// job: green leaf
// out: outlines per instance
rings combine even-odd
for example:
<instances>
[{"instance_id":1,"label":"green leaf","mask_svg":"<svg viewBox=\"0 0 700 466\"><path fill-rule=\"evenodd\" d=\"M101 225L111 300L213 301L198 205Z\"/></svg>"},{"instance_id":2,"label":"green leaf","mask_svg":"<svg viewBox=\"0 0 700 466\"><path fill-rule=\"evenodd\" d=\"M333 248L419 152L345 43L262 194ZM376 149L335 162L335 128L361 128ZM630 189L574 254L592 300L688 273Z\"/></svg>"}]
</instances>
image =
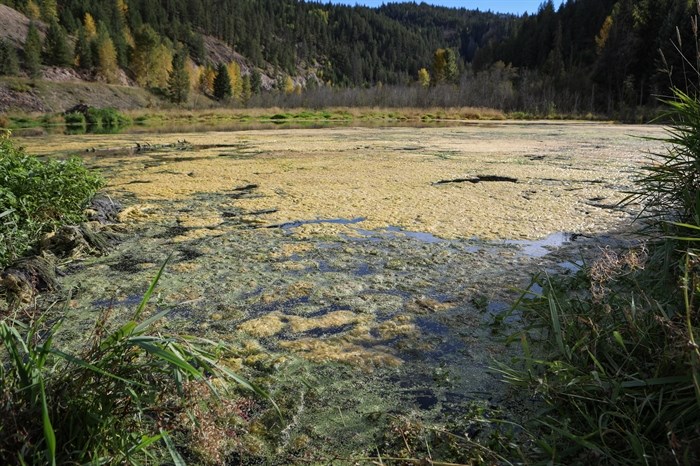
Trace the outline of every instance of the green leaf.
<instances>
[{"instance_id":1,"label":"green leaf","mask_svg":"<svg viewBox=\"0 0 700 466\"><path fill-rule=\"evenodd\" d=\"M613 330L613 336L615 340L622 348L626 350L626 349L622 336L619 331L615 330L614 332Z\"/></svg>"},{"instance_id":2,"label":"green leaf","mask_svg":"<svg viewBox=\"0 0 700 466\"><path fill-rule=\"evenodd\" d=\"M176 466L186 466L186 462L179 453L176 448L169 435L166 430L160 429L160 435L163 439L165 443L169 453L175 465Z\"/></svg>"},{"instance_id":3,"label":"green leaf","mask_svg":"<svg viewBox=\"0 0 700 466\"><path fill-rule=\"evenodd\" d=\"M141 314L149 301L151 296L161 277L167 264L172 256L172 252L166 259L163 264L160 268L156 276L151 283L148 289L144 295L141 302L136 310L134 315L133 320L138 320Z\"/></svg>"},{"instance_id":4,"label":"green leaf","mask_svg":"<svg viewBox=\"0 0 700 466\"><path fill-rule=\"evenodd\" d=\"M52 466L56 466L56 439L54 430L49 416L44 384L43 379L39 378L39 385L41 400L42 418L44 434L44 438L47 446L47 456L49 461Z\"/></svg>"}]
</instances>

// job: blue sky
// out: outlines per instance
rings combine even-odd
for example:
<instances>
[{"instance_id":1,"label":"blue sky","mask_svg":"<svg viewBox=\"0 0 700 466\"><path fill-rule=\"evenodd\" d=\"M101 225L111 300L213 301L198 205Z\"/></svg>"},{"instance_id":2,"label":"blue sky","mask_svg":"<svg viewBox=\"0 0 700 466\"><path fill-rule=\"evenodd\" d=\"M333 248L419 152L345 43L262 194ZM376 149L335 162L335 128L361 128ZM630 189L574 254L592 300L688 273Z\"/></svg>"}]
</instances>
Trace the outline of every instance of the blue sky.
<instances>
[{"instance_id":1,"label":"blue sky","mask_svg":"<svg viewBox=\"0 0 700 466\"><path fill-rule=\"evenodd\" d=\"M496 12L512 13L521 14L525 12L532 13L536 13L540 5L545 0L422 0L427 3L451 7L462 7L470 9L478 9L482 11L486 11L490 10ZM402 0L330 0L331 3L339 3L351 5L359 4L374 7L379 6L383 3L393 2L397 2ZM554 0L555 7L559 6L562 0ZM420 0L416 0L416 3L420 3Z\"/></svg>"}]
</instances>

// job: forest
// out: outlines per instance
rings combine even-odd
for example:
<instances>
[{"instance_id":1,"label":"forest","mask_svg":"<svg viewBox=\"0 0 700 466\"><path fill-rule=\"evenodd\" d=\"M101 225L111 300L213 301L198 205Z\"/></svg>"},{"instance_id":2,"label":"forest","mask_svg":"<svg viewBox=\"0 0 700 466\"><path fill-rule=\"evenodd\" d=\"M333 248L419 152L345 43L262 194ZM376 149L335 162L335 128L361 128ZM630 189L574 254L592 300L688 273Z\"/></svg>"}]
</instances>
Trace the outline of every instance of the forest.
<instances>
[{"instance_id":1,"label":"forest","mask_svg":"<svg viewBox=\"0 0 700 466\"><path fill-rule=\"evenodd\" d=\"M149 2L130 0L2 0L6 4L42 24L47 33L42 42L32 27L21 45L0 41L0 73L8 75L23 73L36 76L41 65L72 66L108 82L117 82L122 71L137 85L168 93L175 102L184 102L190 89L241 105L262 104L276 99L250 99L266 90L279 94L313 95L321 89L366 89L387 86L424 88L422 102L434 105L482 105L514 111L584 115L591 112L609 115L632 113L653 106L671 83L685 90L684 74L695 65L679 57L696 57L696 50L686 50L692 44L694 3L687 0L568 0L557 9L551 0L543 2L536 14L519 16L411 3L389 3L378 8L356 7L290 0L164 0ZM239 58L228 63L213 62L207 51L212 37L231 46ZM215 80L225 67L227 75L216 89ZM352 96L342 103L352 106ZM415 106L422 105L417 96Z\"/></svg>"}]
</instances>

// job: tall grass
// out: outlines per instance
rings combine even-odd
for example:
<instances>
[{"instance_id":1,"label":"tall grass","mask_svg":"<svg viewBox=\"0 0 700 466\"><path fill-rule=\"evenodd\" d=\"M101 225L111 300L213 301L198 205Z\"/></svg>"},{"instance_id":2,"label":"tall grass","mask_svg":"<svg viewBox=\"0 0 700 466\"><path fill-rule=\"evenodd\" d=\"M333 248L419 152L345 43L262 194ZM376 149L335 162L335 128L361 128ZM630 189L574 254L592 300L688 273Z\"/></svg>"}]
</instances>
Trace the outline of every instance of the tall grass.
<instances>
[{"instance_id":1,"label":"tall grass","mask_svg":"<svg viewBox=\"0 0 700 466\"><path fill-rule=\"evenodd\" d=\"M130 320L115 328L110 328L108 314L103 315L83 349L75 354L57 347L53 341L63 321L49 322L41 316L26 323L13 316L0 320L0 462L6 464L162 464L169 461L181 465L185 461L166 428L178 425L178 418L202 400L187 398L189 384L202 383L215 397L234 384L258 395L267 396L262 390L228 368L224 362L226 347L201 338L159 332L158 322L167 315L167 309L145 317L146 305L162 272L162 268Z\"/></svg>"},{"instance_id":2,"label":"tall grass","mask_svg":"<svg viewBox=\"0 0 700 466\"><path fill-rule=\"evenodd\" d=\"M532 300L522 300L520 306L528 325L518 336L525 353L516 365L498 367L508 382L542 400L545 407L530 424L533 446L531 454L534 459L555 464L700 464L700 247L700 102L696 96L674 89L667 116L671 123L666 137L667 151L652 157L636 178L636 189L626 201L642 203L641 217L651 238L646 244L627 251L604 250L596 260L572 277L542 277L539 281L544 290Z\"/></svg>"}]
</instances>

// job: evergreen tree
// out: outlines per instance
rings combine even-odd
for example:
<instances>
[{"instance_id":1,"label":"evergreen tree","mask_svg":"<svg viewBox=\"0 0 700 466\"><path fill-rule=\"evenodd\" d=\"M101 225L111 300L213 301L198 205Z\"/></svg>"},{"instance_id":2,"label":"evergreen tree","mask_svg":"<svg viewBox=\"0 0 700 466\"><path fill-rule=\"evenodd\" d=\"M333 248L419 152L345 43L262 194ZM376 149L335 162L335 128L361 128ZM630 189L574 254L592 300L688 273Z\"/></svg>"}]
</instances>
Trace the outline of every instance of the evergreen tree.
<instances>
[{"instance_id":1,"label":"evergreen tree","mask_svg":"<svg viewBox=\"0 0 700 466\"><path fill-rule=\"evenodd\" d=\"M252 94L260 94L262 87L262 78L260 73L257 69L253 69L250 75L250 85Z\"/></svg>"},{"instance_id":2,"label":"evergreen tree","mask_svg":"<svg viewBox=\"0 0 700 466\"><path fill-rule=\"evenodd\" d=\"M252 94L251 87L251 81L250 74L247 74L242 77L242 86L241 99L242 103L246 104L250 98Z\"/></svg>"},{"instance_id":3,"label":"evergreen tree","mask_svg":"<svg viewBox=\"0 0 700 466\"><path fill-rule=\"evenodd\" d=\"M186 102L188 98L190 85L190 77L186 67L186 62L187 56L186 49L180 48L173 57L172 62L172 69L169 76L168 83L168 94L172 102L179 103Z\"/></svg>"},{"instance_id":4,"label":"evergreen tree","mask_svg":"<svg viewBox=\"0 0 700 466\"><path fill-rule=\"evenodd\" d=\"M78 31L78 35L75 48L76 60L77 67L81 69L88 70L93 69L94 63L92 49L92 47L88 38L84 27L79 27Z\"/></svg>"},{"instance_id":5,"label":"evergreen tree","mask_svg":"<svg viewBox=\"0 0 700 466\"><path fill-rule=\"evenodd\" d=\"M31 22L28 29L27 35L25 39L24 49L25 67L30 77L35 78L39 77L41 72L41 58L42 42L39 34L34 22Z\"/></svg>"},{"instance_id":6,"label":"evergreen tree","mask_svg":"<svg viewBox=\"0 0 700 466\"><path fill-rule=\"evenodd\" d=\"M15 47L10 42L0 38L0 75L15 75L18 73L19 69L17 53Z\"/></svg>"},{"instance_id":7,"label":"evergreen tree","mask_svg":"<svg viewBox=\"0 0 700 466\"><path fill-rule=\"evenodd\" d=\"M227 67L225 64L221 63L218 66L215 79L213 85L213 91L214 97L218 100L224 100L230 98L232 94L231 82Z\"/></svg>"},{"instance_id":8,"label":"evergreen tree","mask_svg":"<svg viewBox=\"0 0 700 466\"><path fill-rule=\"evenodd\" d=\"M61 25L55 19L50 22L44 45L44 60L46 64L58 66L70 66L72 62L73 54L67 40L67 34Z\"/></svg>"},{"instance_id":9,"label":"evergreen tree","mask_svg":"<svg viewBox=\"0 0 700 466\"><path fill-rule=\"evenodd\" d=\"M41 18L46 22L50 23L55 20L58 20L57 0L42 0L40 10Z\"/></svg>"}]
</instances>

